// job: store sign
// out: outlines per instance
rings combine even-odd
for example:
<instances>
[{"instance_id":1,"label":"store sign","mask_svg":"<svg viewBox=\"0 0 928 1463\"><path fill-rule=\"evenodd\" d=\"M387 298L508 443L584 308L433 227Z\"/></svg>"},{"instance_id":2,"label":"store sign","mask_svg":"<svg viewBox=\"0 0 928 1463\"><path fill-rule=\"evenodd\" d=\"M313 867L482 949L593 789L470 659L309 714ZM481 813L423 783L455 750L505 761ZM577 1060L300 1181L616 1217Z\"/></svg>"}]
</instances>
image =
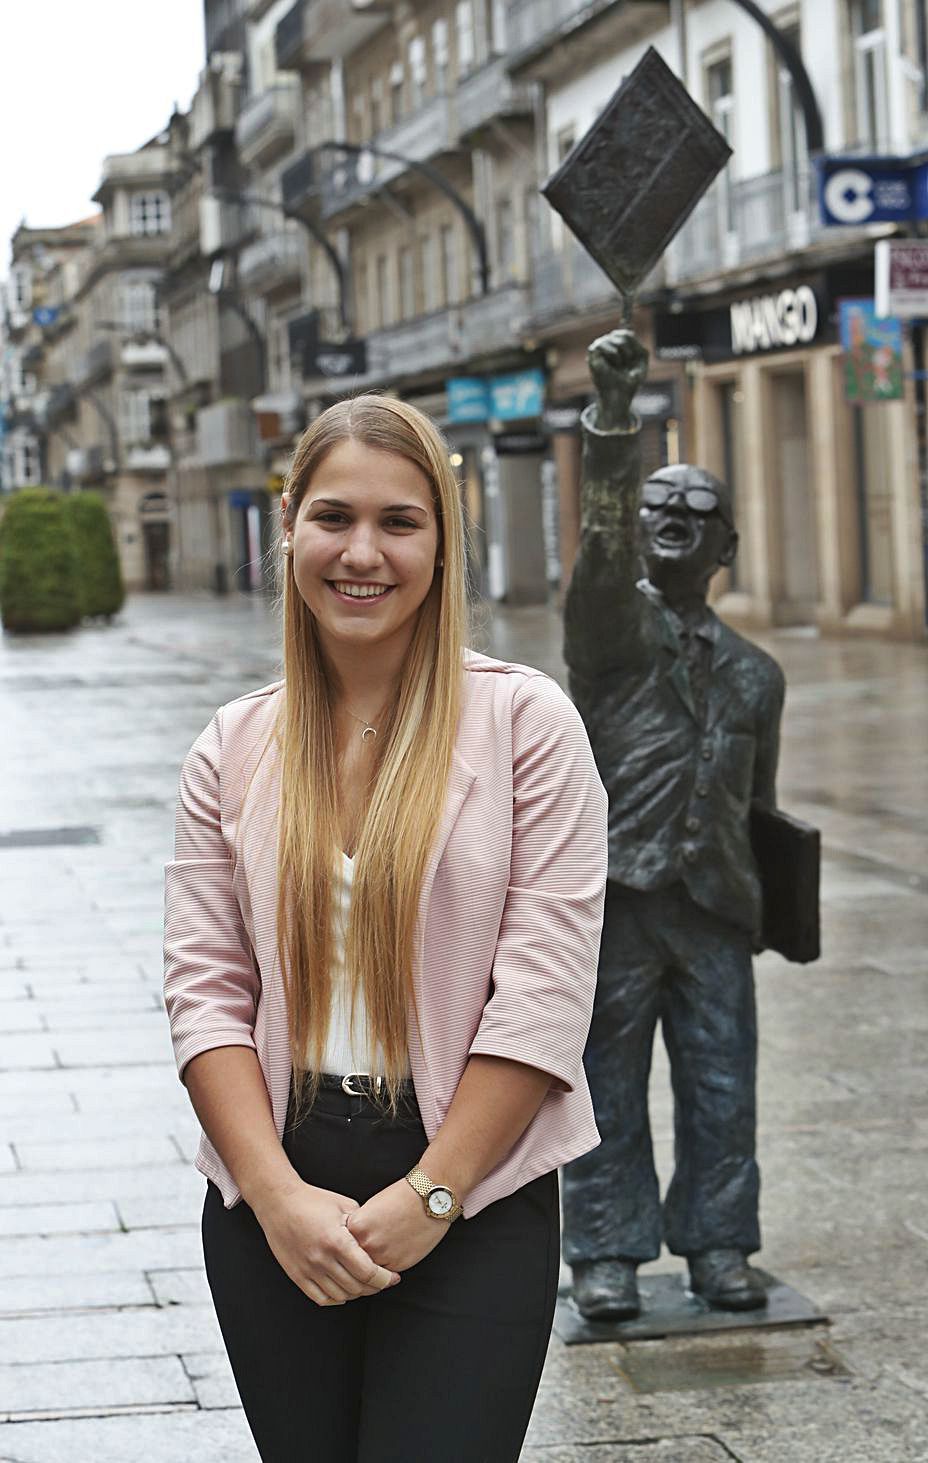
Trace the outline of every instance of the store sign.
<instances>
[{"instance_id":1,"label":"store sign","mask_svg":"<svg viewBox=\"0 0 928 1463\"><path fill-rule=\"evenodd\" d=\"M447 413L449 422L481 422L487 420L490 415L490 404L488 383L486 379L481 377L451 378L447 383Z\"/></svg>"},{"instance_id":2,"label":"store sign","mask_svg":"<svg viewBox=\"0 0 928 1463\"><path fill-rule=\"evenodd\" d=\"M367 370L367 340L358 338L337 342L319 340L303 349L303 378L318 376L337 378L363 375Z\"/></svg>"},{"instance_id":3,"label":"store sign","mask_svg":"<svg viewBox=\"0 0 928 1463\"><path fill-rule=\"evenodd\" d=\"M903 394L902 344L902 323L897 319L878 317L872 298L839 301L840 340L844 354L845 393L848 402L857 403L902 399Z\"/></svg>"},{"instance_id":4,"label":"store sign","mask_svg":"<svg viewBox=\"0 0 928 1463\"><path fill-rule=\"evenodd\" d=\"M544 406L545 376L541 369L532 369L498 376L452 378L447 382L448 422L476 422L490 420L509 421L541 416Z\"/></svg>"},{"instance_id":5,"label":"store sign","mask_svg":"<svg viewBox=\"0 0 928 1463\"><path fill-rule=\"evenodd\" d=\"M33 311L33 320L35 324L41 327L50 327L56 323L60 313L59 308L48 306L36 307Z\"/></svg>"},{"instance_id":6,"label":"store sign","mask_svg":"<svg viewBox=\"0 0 928 1463\"><path fill-rule=\"evenodd\" d=\"M676 416L673 384L665 386L657 385L649 385L639 390L633 399L632 410L643 420L664 420Z\"/></svg>"},{"instance_id":7,"label":"store sign","mask_svg":"<svg viewBox=\"0 0 928 1463\"><path fill-rule=\"evenodd\" d=\"M858 226L875 223L908 223L928 217L928 159L921 155L916 158L881 157L848 158L844 157L825 157L817 160L820 210L823 223L827 226Z\"/></svg>"},{"instance_id":8,"label":"store sign","mask_svg":"<svg viewBox=\"0 0 928 1463\"><path fill-rule=\"evenodd\" d=\"M875 244L875 306L877 316L910 319L928 318L928 240L884 239Z\"/></svg>"},{"instance_id":9,"label":"store sign","mask_svg":"<svg viewBox=\"0 0 928 1463\"><path fill-rule=\"evenodd\" d=\"M541 369L531 369L510 374L491 377L489 381L491 416L504 421L540 416L544 406L545 377Z\"/></svg>"},{"instance_id":10,"label":"store sign","mask_svg":"<svg viewBox=\"0 0 928 1463\"><path fill-rule=\"evenodd\" d=\"M815 294L807 284L794 289L785 289L776 294L770 294L732 303L729 310L732 354L750 354L809 343L815 338L818 329L819 315Z\"/></svg>"}]
</instances>

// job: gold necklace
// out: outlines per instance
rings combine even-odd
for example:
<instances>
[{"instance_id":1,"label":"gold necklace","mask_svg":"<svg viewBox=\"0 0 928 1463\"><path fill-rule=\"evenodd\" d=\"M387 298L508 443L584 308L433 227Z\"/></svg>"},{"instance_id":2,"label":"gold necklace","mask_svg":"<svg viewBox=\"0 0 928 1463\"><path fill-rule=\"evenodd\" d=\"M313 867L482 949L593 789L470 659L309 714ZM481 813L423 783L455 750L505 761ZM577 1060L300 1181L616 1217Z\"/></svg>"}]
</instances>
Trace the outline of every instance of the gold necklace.
<instances>
[{"instance_id":1,"label":"gold necklace","mask_svg":"<svg viewBox=\"0 0 928 1463\"><path fill-rule=\"evenodd\" d=\"M361 734L361 738L364 742L369 739L374 740L377 736L377 729L365 719L356 715L349 708L345 707L349 715L363 727Z\"/></svg>"}]
</instances>

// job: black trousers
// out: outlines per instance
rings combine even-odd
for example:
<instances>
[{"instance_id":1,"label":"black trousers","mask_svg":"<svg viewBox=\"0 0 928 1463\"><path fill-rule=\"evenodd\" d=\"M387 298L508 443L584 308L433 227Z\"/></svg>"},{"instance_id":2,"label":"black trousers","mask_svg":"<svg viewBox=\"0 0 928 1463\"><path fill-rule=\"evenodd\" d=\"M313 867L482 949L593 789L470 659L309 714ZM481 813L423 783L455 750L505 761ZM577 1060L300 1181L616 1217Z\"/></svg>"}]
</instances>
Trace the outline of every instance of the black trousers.
<instances>
[{"instance_id":1,"label":"black trousers","mask_svg":"<svg viewBox=\"0 0 928 1463\"><path fill-rule=\"evenodd\" d=\"M457 1220L438 1246L389 1290L335 1307L317 1307L287 1277L272 1254L254 1214L243 1201L227 1211L216 1188L209 1183L203 1214L203 1238L207 1277L243 1407L264 1463L405 1463L437 1457L444 1463L516 1463L534 1402L553 1320L559 1269L558 1177L552 1172L474 1216ZM285 1132L284 1148L303 1180L346 1194L361 1202L404 1175L420 1158L428 1142L415 1105L397 1119L386 1118L367 1100L325 1090L299 1128Z\"/></svg>"},{"instance_id":2,"label":"black trousers","mask_svg":"<svg viewBox=\"0 0 928 1463\"><path fill-rule=\"evenodd\" d=\"M659 1256L662 1238L673 1253L689 1256L720 1246L751 1253L760 1247L758 1214L759 1174L755 1158L756 1019L750 935L695 905L682 883L652 894L608 885L594 1015L584 1059L602 1145L569 1165L564 1174L565 1259L569 1262L622 1257L643 1263ZM662 1209L653 1158L648 1109L648 1088L655 1030L659 1020L670 1063L675 1112L675 1169Z\"/></svg>"}]
</instances>

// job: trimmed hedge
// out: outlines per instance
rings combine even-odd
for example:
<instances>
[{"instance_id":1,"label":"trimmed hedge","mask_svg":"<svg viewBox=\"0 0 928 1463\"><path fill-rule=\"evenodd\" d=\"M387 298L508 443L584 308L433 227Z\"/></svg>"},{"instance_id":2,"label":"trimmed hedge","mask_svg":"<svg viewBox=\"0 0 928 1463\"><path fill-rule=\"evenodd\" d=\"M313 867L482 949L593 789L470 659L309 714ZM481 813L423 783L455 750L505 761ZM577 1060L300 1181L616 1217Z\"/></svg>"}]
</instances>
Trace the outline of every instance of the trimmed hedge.
<instances>
[{"instance_id":1,"label":"trimmed hedge","mask_svg":"<svg viewBox=\"0 0 928 1463\"><path fill-rule=\"evenodd\" d=\"M5 629L16 632L50 632L70 629L81 619L78 560L71 524L66 514L62 495L44 488L27 488L16 492L6 506L0 533L0 618Z\"/></svg>"},{"instance_id":2,"label":"trimmed hedge","mask_svg":"<svg viewBox=\"0 0 928 1463\"><path fill-rule=\"evenodd\" d=\"M124 604L125 593L119 559L108 512L101 496L93 491L67 495L63 502L78 560L80 609L83 616L114 616Z\"/></svg>"}]
</instances>

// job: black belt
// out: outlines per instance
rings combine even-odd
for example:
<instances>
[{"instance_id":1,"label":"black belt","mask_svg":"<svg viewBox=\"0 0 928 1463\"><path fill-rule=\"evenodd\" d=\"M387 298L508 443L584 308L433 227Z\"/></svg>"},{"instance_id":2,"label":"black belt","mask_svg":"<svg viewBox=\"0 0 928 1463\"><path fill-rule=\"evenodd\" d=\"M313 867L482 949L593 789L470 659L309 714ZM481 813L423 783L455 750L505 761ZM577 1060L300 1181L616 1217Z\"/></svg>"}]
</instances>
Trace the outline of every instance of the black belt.
<instances>
[{"instance_id":1,"label":"black belt","mask_svg":"<svg viewBox=\"0 0 928 1463\"><path fill-rule=\"evenodd\" d=\"M331 1074L319 1074L318 1085L320 1091L340 1091L351 1097L361 1097L374 1100L386 1095L387 1085L385 1077L362 1073L352 1073L342 1076ZM412 1079L402 1079L398 1085L397 1097L402 1100L415 1099L415 1088Z\"/></svg>"}]
</instances>

